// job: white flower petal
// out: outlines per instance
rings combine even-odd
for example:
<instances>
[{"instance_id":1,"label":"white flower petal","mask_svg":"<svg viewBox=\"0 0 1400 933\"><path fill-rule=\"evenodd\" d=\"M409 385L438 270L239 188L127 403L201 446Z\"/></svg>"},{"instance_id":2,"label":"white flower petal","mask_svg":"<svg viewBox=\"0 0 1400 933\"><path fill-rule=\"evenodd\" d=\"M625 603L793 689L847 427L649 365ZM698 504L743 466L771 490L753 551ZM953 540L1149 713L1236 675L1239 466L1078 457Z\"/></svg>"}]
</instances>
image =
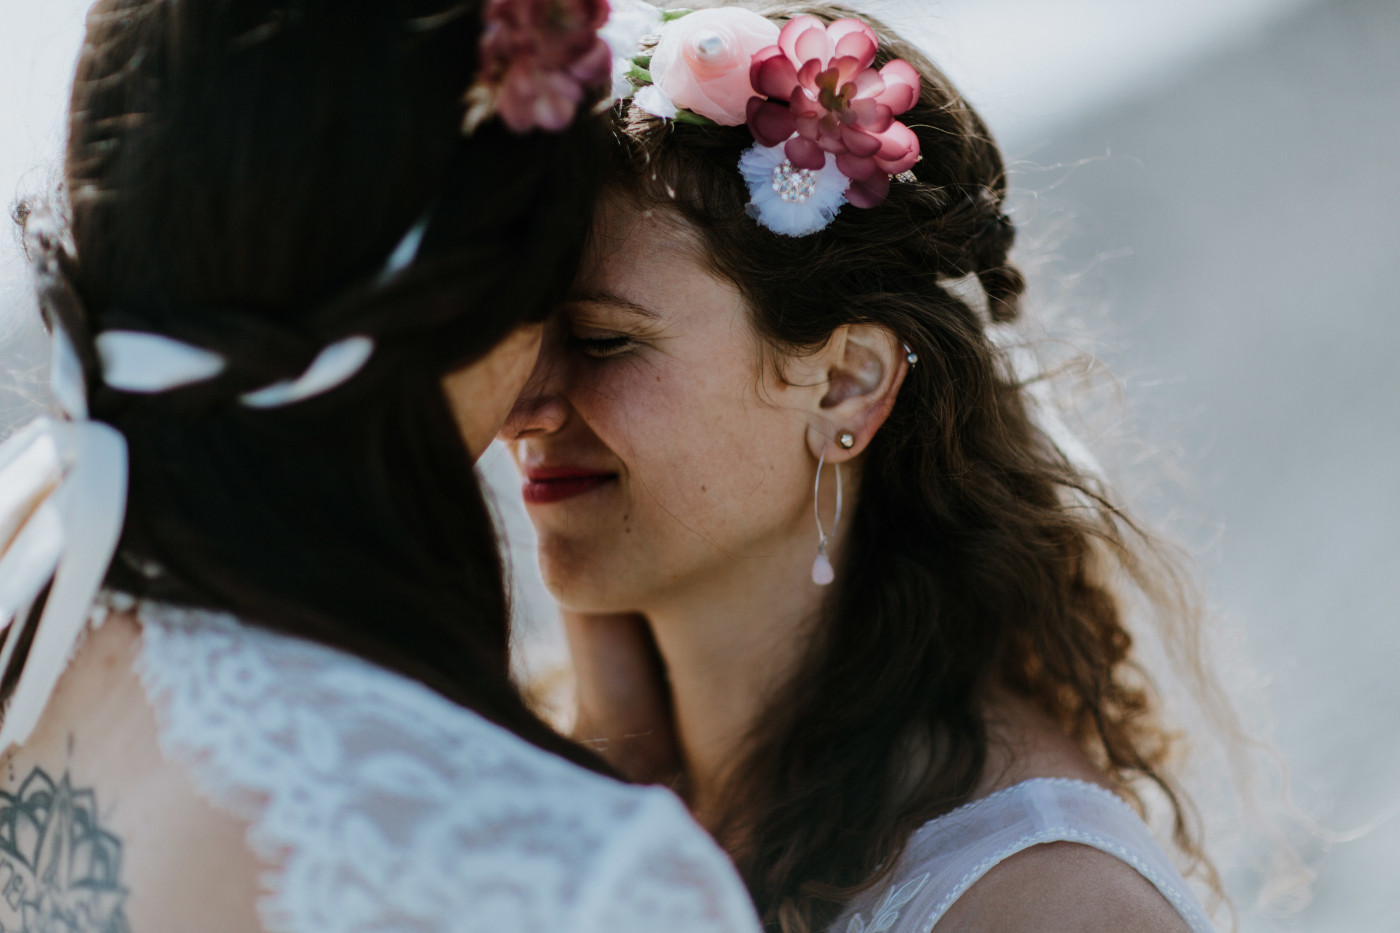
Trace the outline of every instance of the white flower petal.
<instances>
[{"instance_id":1,"label":"white flower petal","mask_svg":"<svg viewBox=\"0 0 1400 933\"><path fill-rule=\"evenodd\" d=\"M797 237L817 232L829 225L846 201L845 194L851 181L836 168L834 156L827 154L825 167L814 172L815 188L805 200L785 200L774 187L774 174L786 160L783 144L769 148L756 143L740 157L739 168L750 193L749 213L758 223L778 234Z\"/></svg>"},{"instance_id":2,"label":"white flower petal","mask_svg":"<svg viewBox=\"0 0 1400 933\"><path fill-rule=\"evenodd\" d=\"M598 34L608 46L614 58L630 59L640 53L642 40L648 36L659 33L662 25L663 15L661 10L642 0L612 0L611 11L608 19Z\"/></svg>"},{"instance_id":3,"label":"white flower petal","mask_svg":"<svg viewBox=\"0 0 1400 933\"><path fill-rule=\"evenodd\" d=\"M599 33L613 55L613 100L625 99L633 95L637 89L627 76L632 66L632 59L641 53L643 41L648 37L659 33L662 26L662 11L642 0L613 0L609 19Z\"/></svg>"},{"instance_id":4,"label":"white flower petal","mask_svg":"<svg viewBox=\"0 0 1400 933\"><path fill-rule=\"evenodd\" d=\"M634 99L640 109L649 114L666 119L674 119L678 111L674 103L656 86L650 85L638 91Z\"/></svg>"}]
</instances>

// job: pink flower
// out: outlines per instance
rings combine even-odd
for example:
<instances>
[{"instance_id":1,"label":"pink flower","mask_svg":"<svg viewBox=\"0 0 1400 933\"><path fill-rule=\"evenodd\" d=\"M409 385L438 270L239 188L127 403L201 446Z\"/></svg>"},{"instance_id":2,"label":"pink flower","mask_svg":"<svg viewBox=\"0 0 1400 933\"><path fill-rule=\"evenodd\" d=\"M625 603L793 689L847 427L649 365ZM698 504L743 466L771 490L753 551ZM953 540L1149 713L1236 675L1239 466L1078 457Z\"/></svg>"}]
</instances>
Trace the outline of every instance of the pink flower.
<instances>
[{"instance_id":1,"label":"pink flower","mask_svg":"<svg viewBox=\"0 0 1400 933\"><path fill-rule=\"evenodd\" d=\"M654 84L677 107L686 109L724 125L735 126L745 123L748 102L755 92L750 82L750 63L756 53L778 41L779 29L775 23L752 11L736 8L716 8L693 12L671 22L663 29L653 53L650 68Z\"/></svg>"},{"instance_id":2,"label":"pink flower","mask_svg":"<svg viewBox=\"0 0 1400 933\"><path fill-rule=\"evenodd\" d=\"M608 0L488 0L481 42L482 65L477 84L469 92L468 129L495 112L511 130L520 134L536 128L558 132L571 122L588 89L605 87L611 79L611 53L598 33L609 16Z\"/></svg>"},{"instance_id":3,"label":"pink flower","mask_svg":"<svg viewBox=\"0 0 1400 933\"><path fill-rule=\"evenodd\" d=\"M890 176L911 168L919 158L919 138L893 116L906 112L918 99L921 80L916 70L903 60L892 61L878 72L872 68L878 39L871 28L857 19L840 19L827 26L811 15L794 17L782 28L777 44L759 52L753 59L750 78L758 95L747 104L746 120L754 137L764 146L785 145L785 154L795 167L817 170L823 167L827 152L835 156L837 169L852 181L847 197L857 207L871 207L881 202L888 192Z\"/></svg>"}]
</instances>

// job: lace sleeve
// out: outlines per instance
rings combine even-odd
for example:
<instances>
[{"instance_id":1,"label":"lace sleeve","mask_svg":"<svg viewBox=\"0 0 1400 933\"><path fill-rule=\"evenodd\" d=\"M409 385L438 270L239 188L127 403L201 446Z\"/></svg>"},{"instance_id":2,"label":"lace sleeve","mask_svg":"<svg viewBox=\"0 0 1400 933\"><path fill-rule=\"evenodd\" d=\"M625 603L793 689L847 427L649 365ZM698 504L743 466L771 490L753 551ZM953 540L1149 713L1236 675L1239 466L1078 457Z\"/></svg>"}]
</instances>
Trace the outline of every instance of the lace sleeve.
<instances>
[{"instance_id":1,"label":"lace sleeve","mask_svg":"<svg viewBox=\"0 0 1400 933\"><path fill-rule=\"evenodd\" d=\"M759 930L741 885L726 859L670 793L631 786L576 768L407 679L332 649L253 628L224 615L142 603L142 649L137 668L156 715L162 752L185 765L209 800L247 820L249 847L269 864L259 909L265 928L276 933L555 933L559 931L706 933L748 933Z\"/></svg>"},{"instance_id":2,"label":"lace sleeve","mask_svg":"<svg viewBox=\"0 0 1400 933\"><path fill-rule=\"evenodd\" d=\"M760 928L754 909L730 861L707 835L698 828L678 800L666 791L655 790L650 800L636 813L628 832L619 835L609 848L609 856L591 887L592 894L581 904L581 917L576 929L585 933L639 933L664 930L668 933L756 933Z\"/></svg>"}]
</instances>

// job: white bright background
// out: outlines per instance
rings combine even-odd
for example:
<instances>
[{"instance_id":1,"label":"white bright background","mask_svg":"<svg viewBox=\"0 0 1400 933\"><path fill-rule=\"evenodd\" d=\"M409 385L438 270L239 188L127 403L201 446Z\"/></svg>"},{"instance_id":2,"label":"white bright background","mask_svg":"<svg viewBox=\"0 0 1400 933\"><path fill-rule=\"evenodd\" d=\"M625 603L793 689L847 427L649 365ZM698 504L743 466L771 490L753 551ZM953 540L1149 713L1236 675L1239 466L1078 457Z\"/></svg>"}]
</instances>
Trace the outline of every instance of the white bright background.
<instances>
[{"instance_id":1,"label":"white bright background","mask_svg":"<svg viewBox=\"0 0 1400 933\"><path fill-rule=\"evenodd\" d=\"M1138 432L1184 467L1183 478L1146 503L1161 518L1184 515L1214 603L1245 635L1254 666L1263 673L1274 715L1272 739L1290 763L1297 799L1333 830L1369 829L1347 842L1305 844L1319 875L1310 907L1285 918L1256 911L1248 883L1238 886L1243 930L1400 931L1400 679L1394 670L1400 658L1400 324L1394 279L1400 232L1400 5L1392 0L869 0L859 5L885 17L930 51L984 114L1013 160L1014 207L1036 295L1094 322L1102 336L1095 349L1122 378ZM0 0L0 201L43 190L60 154L60 121L86 4L75 0ZM0 233L0 433L34 408L33 393L12 390L38 370L41 355L15 241ZM505 502L526 615L548 615L547 602L531 585L528 533ZM502 489L514 484L498 452L487 471ZM1150 462L1124 466L1133 485L1159 465Z\"/></svg>"}]
</instances>

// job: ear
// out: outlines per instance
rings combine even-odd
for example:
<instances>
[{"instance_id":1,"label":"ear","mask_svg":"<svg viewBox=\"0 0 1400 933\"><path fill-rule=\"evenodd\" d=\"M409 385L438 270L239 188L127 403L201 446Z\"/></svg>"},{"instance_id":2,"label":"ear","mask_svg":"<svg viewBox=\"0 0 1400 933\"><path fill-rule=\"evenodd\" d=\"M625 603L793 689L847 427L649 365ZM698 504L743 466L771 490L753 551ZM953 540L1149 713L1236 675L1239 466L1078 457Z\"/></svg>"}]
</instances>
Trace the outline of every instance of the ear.
<instances>
[{"instance_id":1,"label":"ear","mask_svg":"<svg viewBox=\"0 0 1400 933\"><path fill-rule=\"evenodd\" d=\"M827 389L809 420L807 443L814 459L825 451L826 463L839 463L851 460L863 451L890 414L908 370L908 364L899 339L885 327L868 324L851 324L837 329L821 355L826 365ZM855 443L848 449L842 448L837 439L842 431L852 433Z\"/></svg>"}]
</instances>

